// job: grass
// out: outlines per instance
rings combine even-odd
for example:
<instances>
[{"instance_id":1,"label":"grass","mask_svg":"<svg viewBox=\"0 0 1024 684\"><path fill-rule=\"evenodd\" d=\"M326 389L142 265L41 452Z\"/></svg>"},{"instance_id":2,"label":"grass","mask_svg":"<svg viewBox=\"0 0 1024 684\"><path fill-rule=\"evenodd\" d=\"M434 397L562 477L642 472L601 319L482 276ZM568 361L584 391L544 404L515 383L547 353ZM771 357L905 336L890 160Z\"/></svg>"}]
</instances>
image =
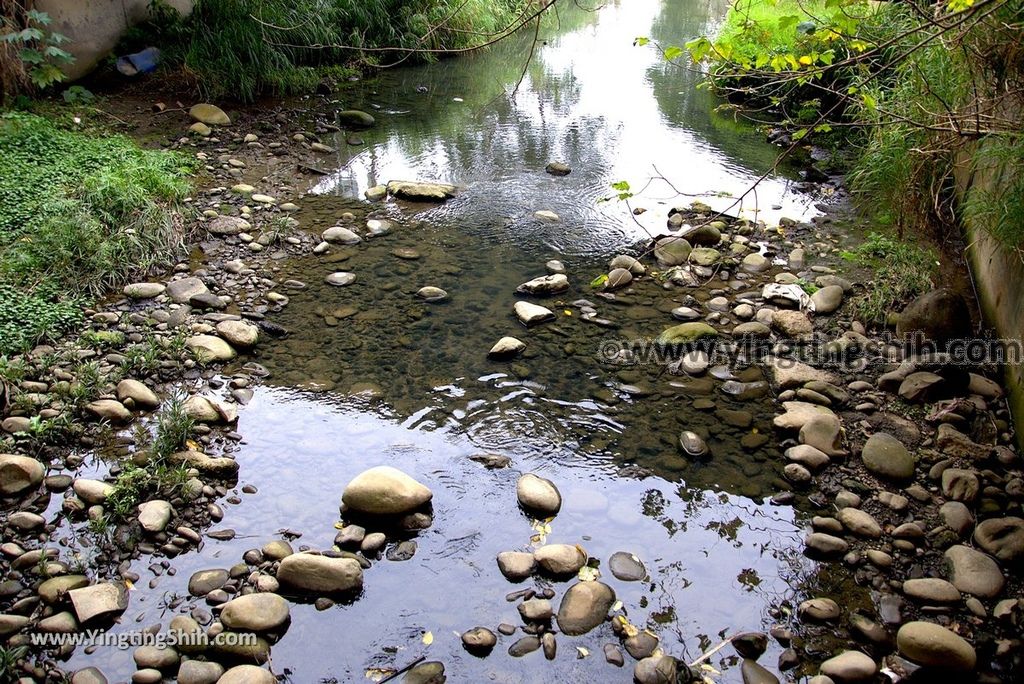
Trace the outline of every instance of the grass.
<instances>
[{"instance_id":1,"label":"grass","mask_svg":"<svg viewBox=\"0 0 1024 684\"><path fill-rule=\"evenodd\" d=\"M195 163L176 153L143 150L127 138L118 135L94 136L60 127L52 121L29 113L8 112L0 115L0 355L21 352L41 340L52 339L80 324L82 301L172 260L182 244L184 232L180 204L190 189L189 177Z\"/></svg>"},{"instance_id":2,"label":"grass","mask_svg":"<svg viewBox=\"0 0 1024 684\"><path fill-rule=\"evenodd\" d=\"M867 292L855 298L851 304L855 315L866 323L884 323L889 313L903 306L911 299L932 289L939 259L933 250L873 231L865 241L852 250L843 252L842 257L851 262L871 269L875 273Z\"/></svg>"},{"instance_id":3,"label":"grass","mask_svg":"<svg viewBox=\"0 0 1024 684\"><path fill-rule=\"evenodd\" d=\"M106 501L106 508L112 520L121 521L128 519L134 512L139 503L147 499L150 494L162 494L168 496L183 488L188 479L188 467L184 464L171 464L170 455L184 448L194 429L194 420L186 414L183 396L173 396L166 400L158 415L152 434L140 423L136 431L136 445L144 455L143 464L139 465L136 461L127 461L121 464L121 469L114 481L112 490Z\"/></svg>"},{"instance_id":4,"label":"grass","mask_svg":"<svg viewBox=\"0 0 1024 684\"><path fill-rule=\"evenodd\" d=\"M165 63L180 70L202 96L209 99L231 98L249 102L264 94L287 95L313 91L324 78L336 81L358 72L346 66L358 60L373 65L382 54L384 62L399 58L407 53L360 52L357 48L460 48L484 42L488 36L504 29L511 21L518 0L417 0L410 2L395 0L197 0L191 15L186 21L166 11L165 3L155 2L149 23L132 33L122 49L128 52L154 43L162 46Z\"/></svg>"}]
</instances>

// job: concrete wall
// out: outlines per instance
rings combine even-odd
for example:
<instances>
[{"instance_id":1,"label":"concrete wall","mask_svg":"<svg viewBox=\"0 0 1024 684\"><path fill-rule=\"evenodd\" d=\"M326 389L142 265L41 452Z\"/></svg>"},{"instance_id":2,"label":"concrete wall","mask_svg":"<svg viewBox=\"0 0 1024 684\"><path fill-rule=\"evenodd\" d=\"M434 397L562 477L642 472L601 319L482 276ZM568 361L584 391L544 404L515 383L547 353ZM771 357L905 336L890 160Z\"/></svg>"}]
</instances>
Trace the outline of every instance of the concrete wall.
<instances>
[{"instance_id":1,"label":"concrete wall","mask_svg":"<svg viewBox=\"0 0 1024 684\"><path fill-rule=\"evenodd\" d=\"M967 256L986 322L993 327L1001 339L1024 340L1024 253L1004 247L985 230L985 226L971 225L968 221L964 228ZM971 187L998 188L1004 180L998 168L972 168L970 152L966 151L961 154L957 165L956 180L958 195L962 198ZM1005 368L1005 381L1009 396L1009 404L1017 426L1018 445L1024 450L1024 364L1008 364Z\"/></svg>"},{"instance_id":2,"label":"concrete wall","mask_svg":"<svg viewBox=\"0 0 1024 684\"><path fill-rule=\"evenodd\" d=\"M123 33L129 28L146 18L149 0L35 0L35 9L48 13L53 20L50 29L71 38L69 49L77 59L63 69L71 81L87 74L104 58L110 53ZM193 0L167 0L169 4L184 13L191 12Z\"/></svg>"}]
</instances>

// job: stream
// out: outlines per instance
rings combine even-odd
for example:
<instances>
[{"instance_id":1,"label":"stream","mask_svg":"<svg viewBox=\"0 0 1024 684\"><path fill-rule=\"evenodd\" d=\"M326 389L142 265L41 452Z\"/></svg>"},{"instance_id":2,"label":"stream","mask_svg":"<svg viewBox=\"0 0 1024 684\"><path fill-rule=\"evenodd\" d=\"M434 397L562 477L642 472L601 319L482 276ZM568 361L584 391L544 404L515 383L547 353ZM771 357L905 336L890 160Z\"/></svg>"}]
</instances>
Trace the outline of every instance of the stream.
<instances>
[{"instance_id":1,"label":"stream","mask_svg":"<svg viewBox=\"0 0 1024 684\"><path fill-rule=\"evenodd\" d=\"M613 301L596 297L589 284L617 253L638 253L652 236L663 233L670 210L698 199L721 211L773 223L783 216L803 221L817 214L814 196L795 192L795 172L772 173L739 203L737 199L773 164L778 151L756 133L713 111L718 104L691 70L665 63L654 43L676 44L713 31L728 7L726 0L634 0L589 10L568 4L541 32L542 41L524 72L532 36L519 36L481 54L391 70L340 91L337 105L372 112L377 126L328 141L338 152L321 161L327 171L300 200L299 229L319 234L348 210L360 218L375 208L360 201L366 188L395 179L439 180L462 188L455 198L441 205L394 204L380 211L394 222L390 233L320 259L311 255L280 260L277 279L307 283L273 319L292 334L262 343L250 357L270 372L238 417L240 478L219 528L236 531L232 540L206 539L200 548L171 560L175 573L154 577L145 558L131 568L143 576L115 633L170 620L169 598L184 595L193 571L236 565L244 552L293 531L295 547L331 548L345 484L365 468L388 463L408 473L433 490L434 525L415 536L418 549L409 561L375 560L359 596L321 611L310 604L292 603L290 628L272 650L272 670L293 682L367 681L371 668L400 668L421 656L443 662L452 682L631 682L632 662L620 669L605 662L601 646L617 640L607 623L582 637L559 637L559 655L548 663L539 651L517 659L505 653L515 637L502 637L490 657L477 658L464 651L458 635L473 626L520 622L507 593L529 586L508 583L494 564L499 551L531 549L537 525L516 507L515 482L520 473L535 472L558 484L564 504L546 532L546 541L583 545L614 589L631 623L659 635L663 650L689 663L736 631L764 630L781 620L775 608L798 597L818 569L803 556L804 518L798 510L767 501L784 485L780 452L771 436L775 397L769 392L727 393L725 383L762 383L758 367L715 367L704 377L673 376L660 365L615 366L604 351L625 339L652 338L673 322L671 301L657 278L644 278ZM564 262L572 288L540 303L556 311L557 321L526 331L512 314L516 286L543 273L552 258ZM134 670L131 651L101 650L73 654L69 668L97 665L110 677L126 681ZM604 566L617 550L637 555L650 575L644 582L617 581ZM527 341L527 352L511 363L488 360L487 349L506 334ZM699 462L685 456L677 444L682 429L705 438L712 456ZM708 662L725 672L717 681L740 682L738 656L726 648ZM468 457L481 453L507 455L512 467L490 471ZM330 269L354 272L357 282L339 289L323 282ZM427 304L413 296L424 285L448 291L445 302ZM581 319L579 300L588 300L608 326ZM610 184L627 180L637 196L619 202ZM716 279L692 294L702 301L728 284ZM556 159L572 167L571 175L556 177L543 170ZM772 640L764 662L776 661L782 648ZM814 578L827 591L842 591L841 583ZM536 580L561 595L567 584ZM559 221L538 219L537 210L553 211ZM634 47L636 36L650 36L652 44Z\"/></svg>"}]
</instances>

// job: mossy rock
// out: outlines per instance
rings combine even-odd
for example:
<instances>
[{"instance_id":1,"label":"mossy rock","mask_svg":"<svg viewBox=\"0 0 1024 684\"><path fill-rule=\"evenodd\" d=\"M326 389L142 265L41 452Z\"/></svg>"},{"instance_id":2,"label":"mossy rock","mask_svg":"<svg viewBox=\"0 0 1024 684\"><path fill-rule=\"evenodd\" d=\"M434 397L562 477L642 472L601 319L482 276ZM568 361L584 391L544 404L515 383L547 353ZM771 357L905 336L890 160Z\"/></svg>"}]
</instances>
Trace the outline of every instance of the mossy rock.
<instances>
[{"instance_id":1,"label":"mossy rock","mask_svg":"<svg viewBox=\"0 0 1024 684\"><path fill-rule=\"evenodd\" d=\"M718 331L706 322L695 321L675 325L663 331L656 340L659 345L665 346L689 344L705 338L713 338L719 335Z\"/></svg>"}]
</instances>

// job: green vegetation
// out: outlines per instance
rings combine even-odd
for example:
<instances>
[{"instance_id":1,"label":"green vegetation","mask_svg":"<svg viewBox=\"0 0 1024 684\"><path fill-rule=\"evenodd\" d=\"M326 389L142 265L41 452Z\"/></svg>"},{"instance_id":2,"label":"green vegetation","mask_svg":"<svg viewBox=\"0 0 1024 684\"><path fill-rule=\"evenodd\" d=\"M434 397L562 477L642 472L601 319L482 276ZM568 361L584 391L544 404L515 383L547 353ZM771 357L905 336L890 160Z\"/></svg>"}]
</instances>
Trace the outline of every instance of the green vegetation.
<instances>
[{"instance_id":1,"label":"green vegetation","mask_svg":"<svg viewBox=\"0 0 1024 684\"><path fill-rule=\"evenodd\" d=\"M152 1L149 22L129 35L124 47L128 51L155 42L161 46L166 64L178 69L207 98L230 97L249 102L262 94L289 94L313 91L323 79L337 80L356 72L346 64L359 62L370 65L406 58L412 49L430 57L430 51L460 49L479 45L513 25L517 0L265 0L197 0L192 15L184 22L165 2Z\"/></svg>"},{"instance_id":2,"label":"green vegetation","mask_svg":"<svg viewBox=\"0 0 1024 684\"><path fill-rule=\"evenodd\" d=\"M134 274L146 272L173 259L183 242L183 221L178 206L190 188L187 178L193 163L175 153L143 150L122 136L92 136L60 127L51 121L31 114L13 112L0 115L0 355L21 351L42 339L51 339L79 324L82 299L126 282Z\"/></svg>"},{"instance_id":3,"label":"green vegetation","mask_svg":"<svg viewBox=\"0 0 1024 684\"><path fill-rule=\"evenodd\" d=\"M843 258L856 264L870 268L874 272L871 285L864 294L858 296L852 302L853 312L864 322L884 322L888 312L899 309L904 303L933 288L938 265L938 256L933 250L903 241L894 237L874 232L868 235L867 239L852 250L843 252Z\"/></svg>"},{"instance_id":4,"label":"green vegetation","mask_svg":"<svg viewBox=\"0 0 1024 684\"><path fill-rule=\"evenodd\" d=\"M113 520L122 521L130 518L138 504L158 492L169 497L183 488L188 479L188 468L184 465L171 463L170 456L184 447L194 428L194 421L185 411L183 396L173 396L167 400L158 415L152 435L141 423L136 427L136 444L140 451L136 459L122 463L113 485L113 489L106 501L106 508Z\"/></svg>"},{"instance_id":5,"label":"green vegetation","mask_svg":"<svg viewBox=\"0 0 1024 684\"><path fill-rule=\"evenodd\" d=\"M61 47L68 40L66 36L48 29L52 18L46 13L29 8L20 22L15 22L7 12L0 16L0 42L3 46L0 59L0 95L25 90L42 90L65 79L65 75L61 67L74 61L73 56Z\"/></svg>"}]
</instances>

